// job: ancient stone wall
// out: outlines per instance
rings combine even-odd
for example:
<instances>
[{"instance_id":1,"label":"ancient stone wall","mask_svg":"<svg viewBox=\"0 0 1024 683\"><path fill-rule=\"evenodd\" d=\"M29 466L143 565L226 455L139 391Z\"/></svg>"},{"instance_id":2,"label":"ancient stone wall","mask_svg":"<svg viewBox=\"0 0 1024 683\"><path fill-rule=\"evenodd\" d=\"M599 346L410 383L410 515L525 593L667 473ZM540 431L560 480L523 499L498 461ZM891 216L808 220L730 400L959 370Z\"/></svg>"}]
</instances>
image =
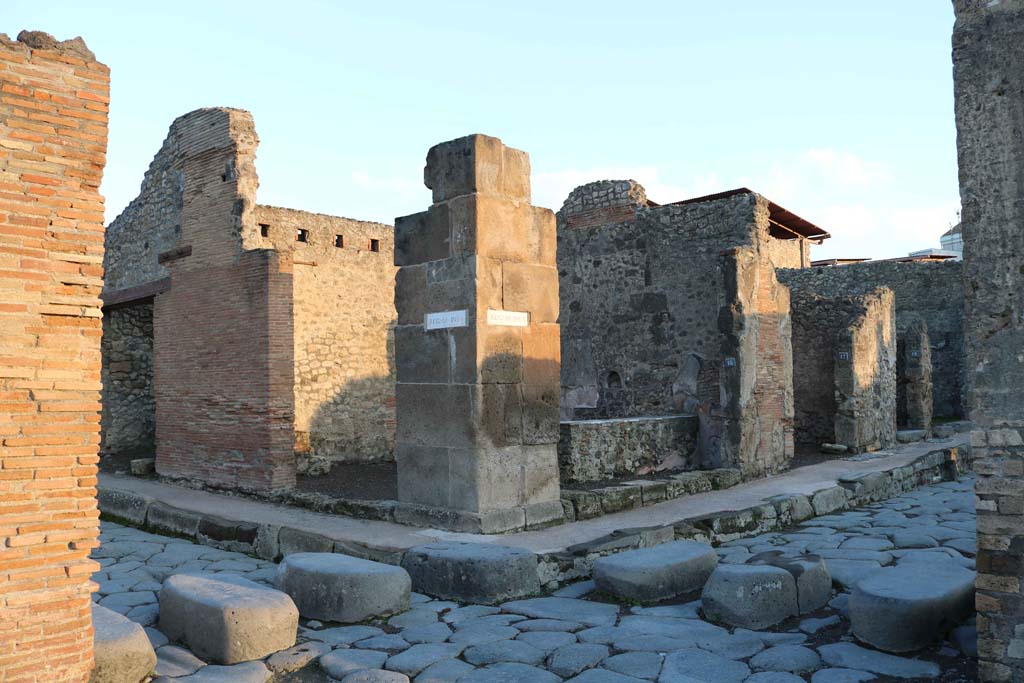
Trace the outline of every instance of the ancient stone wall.
<instances>
[{"instance_id":1,"label":"ancient stone wall","mask_svg":"<svg viewBox=\"0 0 1024 683\"><path fill-rule=\"evenodd\" d=\"M806 444L839 443L856 450L875 449L894 443L896 387L896 341L891 290L877 290L868 294L845 296L825 296L807 288L794 285L791 290L792 342L795 439Z\"/></svg>"},{"instance_id":2,"label":"ancient stone wall","mask_svg":"<svg viewBox=\"0 0 1024 683\"><path fill-rule=\"evenodd\" d=\"M80 38L59 43L47 34L23 32L16 43L0 33L0 314L0 560L0 678L9 683L86 683L92 666L91 575L99 566L87 556L97 544L96 465L98 461L103 220L103 197L98 193L106 157L109 69L98 62Z\"/></svg>"},{"instance_id":3,"label":"ancient stone wall","mask_svg":"<svg viewBox=\"0 0 1024 683\"><path fill-rule=\"evenodd\" d=\"M295 477L293 423L294 385L292 287L292 254L258 247L259 229L254 216L257 180L254 162L257 138L249 112L230 109L202 109L178 118L171 127L176 166L184 179L180 233L177 243L158 257L170 277L170 288L155 297L154 313L157 473L237 489L264 490L294 485Z\"/></svg>"},{"instance_id":4,"label":"ancient stone wall","mask_svg":"<svg viewBox=\"0 0 1024 683\"><path fill-rule=\"evenodd\" d=\"M750 473L774 471L787 459L786 395L788 342L777 333L789 328L786 296L774 279L775 258L787 265L800 264L806 250L805 240L778 240L769 235L768 200L748 191L705 201L657 206L647 201L643 188L632 181L603 181L578 187L567 199L558 215L558 242L562 335L562 419L611 418L689 413L701 416L701 449L704 466L715 467L746 461ZM725 356L723 346L728 340L748 362L729 366L733 380L721 378ZM743 259L721 260L720 253L736 246L749 249ZM726 329L720 329L720 312L730 315ZM724 420L735 420L723 441ZM771 417L769 403L777 408L781 416ZM749 336L742 332L745 321L751 324ZM760 335L758 321L766 323ZM731 391L725 383L736 382Z\"/></svg>"},{"instance_id":5,"label":"ancient stone wall","mask_svg":"<svg viewBox=\"0 0 1024 683\"><path fill-rule=\"evenodd\" d=\"M134 305L106 308L103 317L102 363L102 389L101 448L104 452L152 451L155 446L155 400L153 380L153 307L152 300Z\"/></svg>"},{"instance_id":6,"label":"ancient stone wall","mask_svg":"<svg viewBox=\"0 0 1024 683\"><path fill-rule=\"evenodd\" d=\"M976 595L980 681L1024 681L1024 594L1024 401L1020 400L1024 378L1024 317L1021 313L1024 290L1024 0L954 0L956 22L953 33L953 59L965 268L967 380L970 417L978 431L971 434L976 456L978 542Z\"/></svg>"},{"instance_id":7,"label":"ancient stone wall","mask_svg":"<svg viewBox=\"0 0 1024 683\"><path fill-rule=\"evenodd\" d=\"M894 297L890 289L881 288L853 299L854 313L849 325L837 330L835 377L836 396L835 441L848 447L851 452L873 451L895 445L896 411L896 335Z\"/></svg>"},{"instance_id":8,"label":"ancient stone wall","mask_svg":"<svg viewBox=\"0 0 1024 683\"><path fill-rule=\"evenodd\" d=\"M905 315L902 328L897 330L897 425L910 429L931 430L933 399L932 392L933 388L931 357L931 347L927 326L923 319L915 315Z\"/></svg>"},{"instance_id":9,"label":"ancient stone wall","mask_svg":"<svg viewBox=\"0 0 1024 683\"><path fill-rule=\"evenodd\" d=\"M713 425L703 436L705 466L737 468L749 479L776 473L787 468L794 454L793 415L793 364L791 307L789 290L777 282L775 265L755 246L728 250L721 256L725 297L728 303L719 315L719 327L722 334L721 345L720 408L705 403L697 412L706 425ZM754 210L760 222L767 223L767 205L759 202ZM716 433L721 435L716 444L709 435Z\"/></svg>"},{"instance_id":10,"label":"ancient stone wall","mask_svg":"<svg viewBox=\"0 0 1024 683\"><path fill-rule=\"evenodd\" d=\"M557 463L559 369L558 276L555 264L555 220L552 211L530 205L529 155L488 136L475 135L436 145L428 153L424 179L433 192L433 203L427 211L396 219L395 263L399 266L396 293L397 438L399 521L490 533L551 523L562 519Z\"/></svg>"},{"instance_id":11,"label":"ancient stone wall","mask_svg":"<svg viewBox=\"0 0 1024 683\"><path fill-rule=\"evenodd\" d=\"M267 246L293 254L295 422L296 450L342 462L392 460L394 456L394 295L395 279L393 227L386 225L274 207L256 206L255 219Z\"/></svg>"},{"instance_id":12,"label":"ancient stone wall","mask_svg":"<svg viewBox=\"0 0 1024 683\"><path fill-rule=\"evenodd\" d=\"M933 412L936 417L953 418L963 417L964 338L963 333L963 264L959 262L912 262L873 261L847 265L799 269L783 269L779 271L779 280L793 289L805 289L828 297L863 294L881 286L894 291L898 328L903 329L903 318L913 313L922 317L928 327L933 368Z\"/></svg>"}]
</instances>

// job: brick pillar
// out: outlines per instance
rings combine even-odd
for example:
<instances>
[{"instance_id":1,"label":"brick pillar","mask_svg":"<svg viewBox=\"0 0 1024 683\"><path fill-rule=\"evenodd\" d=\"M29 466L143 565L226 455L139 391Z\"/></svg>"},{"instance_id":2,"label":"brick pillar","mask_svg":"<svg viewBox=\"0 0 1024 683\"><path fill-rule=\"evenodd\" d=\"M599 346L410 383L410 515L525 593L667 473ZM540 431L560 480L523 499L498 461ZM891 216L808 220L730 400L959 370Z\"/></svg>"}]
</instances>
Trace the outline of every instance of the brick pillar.
<instances>
[{"instance_id":1,"label":"brick pillar","mask_svg":"<svg viewBox=\"0 0 1024 683\"><path fill-rule=\"evenodd\" d=\"M60 43L47 34L23 32L15 43L0 33L0 442L0 679L7 683L87 681L92 666L91 575L98 567L87 555L97 545L96 466L98 461L103 220L103 200L99 193L106 152L109 72L78 38Z\"/></svg>"},{"instance_id":2,"label":"brick pillar","mask_svg":"<svg viewBox=\"0 0 1024 683\"><path fill-rule=\"evenodd\" d=\"M931 427L933 406L933 386L930 337L926 323L922 317L916 314L907 314L897 341L897 424L908 429L922 429L930 432Z\"/></svg>"},{"instance_id":3,"label":"brick pillar","mask_svg":"<svg viewBox=\"0 0 1024 683\"><path fill-rule=\"evenodd\" d=\"M979 676L982 681L1024 681L1024 598L1020 581L1024 570L1024 301L1024 7L1024 0L954 0L956 19L953 35L954 80L965 264L965 328L967 400L976 431L972 433L978 476L976 487L978 517L977 596L979 643Z\"/></svg>"},{"instance_id":4,"label":"brick pillar","mask_svg":"<svg viewBox=\"0 0 1024 683\"><path fill-rule=\"evenodd\" d=\"M489 533L538 526L561 520L557 460L559 381L558 273L555 264L555 218L551 211L530 205L529 156L487 136L475 135L436 145L428 152L425 179L435 202L427 211L396 219L395 263L399 266L396 291L397 445L400 521Z\"/></svg>"}]
</instances>

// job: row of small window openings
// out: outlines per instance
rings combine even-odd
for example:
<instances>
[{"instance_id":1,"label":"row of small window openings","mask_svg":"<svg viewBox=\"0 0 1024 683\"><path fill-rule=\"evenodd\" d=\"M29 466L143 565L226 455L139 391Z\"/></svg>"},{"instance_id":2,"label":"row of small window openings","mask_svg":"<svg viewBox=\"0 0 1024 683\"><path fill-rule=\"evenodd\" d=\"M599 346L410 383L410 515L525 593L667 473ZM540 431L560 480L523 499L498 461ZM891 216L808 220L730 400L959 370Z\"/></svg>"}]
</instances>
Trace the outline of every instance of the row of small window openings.
<instances>
[{"instance_id":1,"label":"row of small window openings","mask_svg":"<svg viewBox=\"0 0 1024 683\"><path fill-rule=\"evenodd\" d=\"M309 231L305 229L297 229L295 238L297 242L308 243L309 239ZM369 239L369 249L373 252L380 252L380 244L378 239ZM335 248L344 248L345 244L344 235L335 235L334 244ZM260 224L261 237L269 237L269 224Z\"/></svg>"}]
</instances>

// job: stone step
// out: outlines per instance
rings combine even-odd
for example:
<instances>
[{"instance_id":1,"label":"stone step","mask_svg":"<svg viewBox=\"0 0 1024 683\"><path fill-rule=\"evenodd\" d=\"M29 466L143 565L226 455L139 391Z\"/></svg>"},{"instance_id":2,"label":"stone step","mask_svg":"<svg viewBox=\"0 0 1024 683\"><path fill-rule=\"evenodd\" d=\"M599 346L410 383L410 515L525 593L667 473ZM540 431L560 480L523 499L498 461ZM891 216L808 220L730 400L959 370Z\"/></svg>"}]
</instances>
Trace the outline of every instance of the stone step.
<instances>
[{"instance_id":1,"label":"stone step","mask_svg":"<svg viewBox=\"0 0 1024 683\"><path fill-rule=\"evenodd\" d=\"M595 583L599 589L621 598L646 602L654 602L701 590L718 563L717 554L711 546L693 541L680 540L666 543L653 547L628 551L600 558L594 562L593 575Z\"/></svg>"},{"instance_id":2,"label":"stone step","mask_svg":"<svg viewBox=\"0 0 1024 683\"><path fill-rule=\"evenodd\" d=\"M854 635L861 641L881 650L897 653L910 652L928 646L967 618L974 609L974 587L975 573L951 562L937 562L911 563L878 569L859 581L854 587L849 602L849 615Z\"/></svg>"},{"instance_id":3,"label":"stone step","mask_svg":"<svg viewBox=\"0 0 1024 683\"><path fill-rule=\"evenodd\" d=\"M411 580L407 571L400 567L335 553L296 553L287 556L279 565L276 580L277 587L292 598L301 616L312 619L345 623L356 623L374 617L391 615L407 610L410 602Z\"/></svg>"},{"instance_id":4,"label":"stone step","mask_svg":"<svg viewBox=\"0 0 1024 683\"><path fill-rule=\"evenodd\" d=\"M287 594L239 577L202 574L176 574L166 579L160 592L160 615L159 628L171 641L183 643L203 660L220 664L232 664L258 659L293 646L296 640L299 613L293 601Z\"/></svg>"},{"instance_id":5,"label":"stone step","mask_svg":"<svg viewBox=\"0 0 1024 683\"><path fill-rule=\"evenodd\" d=\"M92 607L92 618L94 630L94 646L95 664L90 683L138 683L148 677L153 671L157 663L157 657L143 627L118 613L94 603Z\"/></svg>"},{"instance_id":6,"label":"stone step","mask_svg":"<svg viewBox=\"0 0 1024 683\"><path fill-rule=\"evenodd\" d=\"M407 551L401 564L409 573L416 591L439 598L465 602L491 604L536 594L540 591L537 556L528 550L507 546L477 543L440 542L413 547Z\"/></svg>"},{"instance_id":7,"label":"stone step","mask_svg":"<svg viewBox=\"0 0 1024 683\"><path fill-rule=\"evenodd\" d=\"M705 585L702 595L702 603L705 617L714 622L755 630L764 629L779 623L789 617L797 615L799 611L796 582L793 575L785 569L769 565L750 565L724 564L717 567Z\"/></svg>"}]
</instances>

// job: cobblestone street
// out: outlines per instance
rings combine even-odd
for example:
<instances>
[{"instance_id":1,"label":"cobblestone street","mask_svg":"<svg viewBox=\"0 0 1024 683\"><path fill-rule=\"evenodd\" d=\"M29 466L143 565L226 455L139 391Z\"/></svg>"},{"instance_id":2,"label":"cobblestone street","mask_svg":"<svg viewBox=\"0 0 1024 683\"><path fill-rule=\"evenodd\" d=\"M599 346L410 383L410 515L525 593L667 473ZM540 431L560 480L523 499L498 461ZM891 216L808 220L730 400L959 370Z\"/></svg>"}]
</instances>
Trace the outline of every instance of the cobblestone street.
<instances>
[{"instance_id":1,"label":"cobblestone street","mask_svg":"<svg viewBox=\"0 0 1024 683\"><path fill-rule=\"evenodd\" d=\"M159 629L158 593L164 580L175 573L200 572L238 576L273 586L276 564L104 521L100 547L93 555L103 566L94 578L100 586L93 599L145 626L158 655L155 681L191 683L290 681L321 682L329 681L518 682L636 683L640 681L731 683L854 683L862 681L919 680L974 681L975 631L969 622L954 628L947 641L908 656L889 655L857 644L849 633L846 606L852 584L879 567L889 565L920 567L922 582L937 565L950 562L973 570L975 549L972 479L939 484L853 511L815 518L791 530L732 541L717 548L722 564L741 563L764 551L779 551L789 557L811 552L824 558L837 591L825 608L765 631L731 630L702 620L700 600L641 607L615 603L596 593L591 582L572 583L551 596L509 602L498 606L462 605L412 594L412 609L389 619L358 625L338 625L302 619L297 646L262 660L229 666L207 665L187 650L169 643Z\"/></svg>"}]
</instances>

